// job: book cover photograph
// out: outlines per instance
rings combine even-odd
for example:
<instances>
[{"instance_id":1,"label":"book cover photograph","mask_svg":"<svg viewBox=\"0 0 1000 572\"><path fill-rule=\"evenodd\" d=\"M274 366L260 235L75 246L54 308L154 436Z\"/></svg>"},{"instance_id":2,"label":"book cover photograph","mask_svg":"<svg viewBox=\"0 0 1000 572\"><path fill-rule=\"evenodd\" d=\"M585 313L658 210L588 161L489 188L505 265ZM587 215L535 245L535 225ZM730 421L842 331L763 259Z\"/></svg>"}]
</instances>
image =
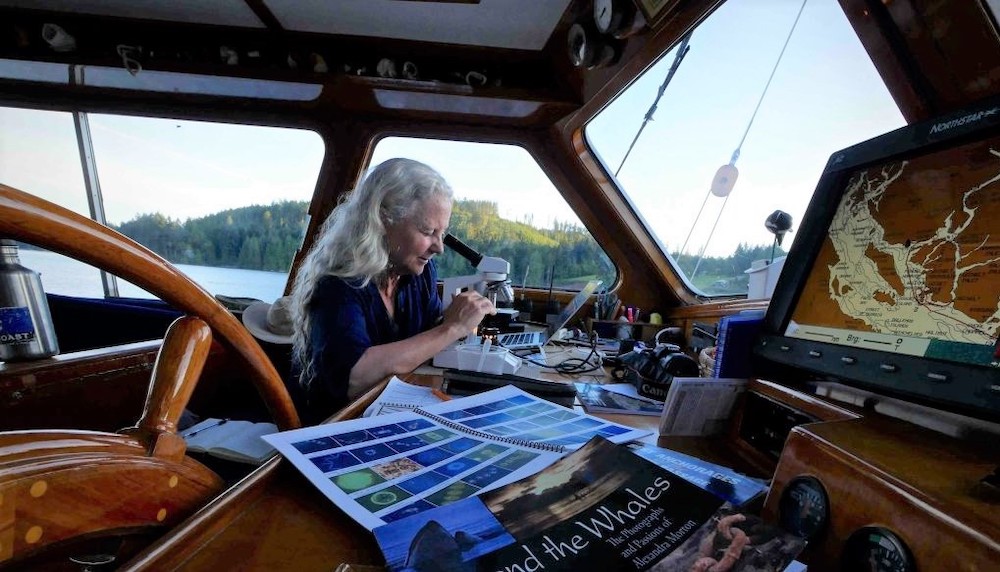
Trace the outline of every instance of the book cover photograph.
<instances>
[{"instance_id":1,"label":"book cover photograph","mask_svg":"<svg viewBox=\"0 0 1000 572\"><path fill-rule=\"evenodd\" d=\"M335 504L368 529L473 496L536 473L597 435L622 443L648 435L652 432L630 428L562 407L529 394L511 385L480 394L405 411L284 432L264 437Z\"/></svg>"},{"instance_id":2,"label":"book cover photograph","mask_svg":"<svg viewBox=\"0 0 1000 572\"><path fill-rule=\"evenodd\" d=\"M631 443L627 445L631 451L644 458L729 502L736 506L741 506L764 495L769 488L767 481L742 474L726 467L709 462L699 458L661 447L639 443Z\"/></svg>"},{"instance_id":3,"label":"book cover photograph","mask_svg":"<svg viewBox=\"0 0 1000 572\"><path fill-rule=\"evenodd\" d=\"M663 403L626 395L605 389L599 384L576 382L577 396L580 402L587 411L593 413L612 413L654 416L660 416L663 409Z\"/></svg>"},{"instance_id":4,"label":"book cover photograph","mask_svg":"<svg viewBox=\"0 0 1000 572\"><path fill-rule=\"evenodd\" d=\"M530 477L445 507L428 511L373 529L390 570L424 572L440 570L479 571L596 570L723 571L782 571L803 548L803 541L762 522L759 518L734 511L731 505L713 494L607 440L596 436L585 446Z\"/></svg>"}]
</instances>

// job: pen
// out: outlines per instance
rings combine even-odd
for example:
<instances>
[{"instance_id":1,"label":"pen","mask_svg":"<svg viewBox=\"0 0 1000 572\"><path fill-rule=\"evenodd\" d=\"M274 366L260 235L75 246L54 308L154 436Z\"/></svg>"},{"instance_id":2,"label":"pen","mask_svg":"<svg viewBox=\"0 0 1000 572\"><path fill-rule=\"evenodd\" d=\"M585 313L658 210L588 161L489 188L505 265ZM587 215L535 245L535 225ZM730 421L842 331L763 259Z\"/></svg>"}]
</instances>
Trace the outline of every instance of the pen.
<instances>
[{"instance_id":1,"label":"pen","mask_svg":"<svg viewBox=\"0 0 1000 572\"><path fill-rule=\"evenodd\" d=\"M443 401L450 401L451 397L443 392L437 388L433 388L431 391L433 395L437 397Z\"/></svg>"},{"instance_id":2,"label":"pen","mask_svg":"<svg viewBox=\"0 0 1000 572\"><path fill-rule=\"evenodd\" d=\"M228 422L230 419L220 419L217 423L200 428L190 433L182 434L182 437L186 439L204 431L208 429L214 428L222 425Z\"/></svg>"}]
</instances>

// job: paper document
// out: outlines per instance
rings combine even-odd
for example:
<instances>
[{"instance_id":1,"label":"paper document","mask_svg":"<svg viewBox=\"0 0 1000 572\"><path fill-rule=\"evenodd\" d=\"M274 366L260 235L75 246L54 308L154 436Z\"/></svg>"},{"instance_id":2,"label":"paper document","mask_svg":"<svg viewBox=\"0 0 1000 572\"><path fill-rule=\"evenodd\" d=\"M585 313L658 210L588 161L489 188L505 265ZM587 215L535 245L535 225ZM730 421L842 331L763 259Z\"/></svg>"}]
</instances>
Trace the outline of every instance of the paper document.
<instances>
[{"instance_id":1,"label":"paper document","mask_svg":"<svg viewBox=\"0 0 1000 572\"><path fill-rule=\"evenodd\" d=\"M435 395L432 388L410 384L403 381L393 375L386 387L371 405L365 411L362 417L368 417L412 409L426 405L431 405L442 402L442 399Z\"/></svg>"},{"instance_id":2,"label":"paper document","mask_svg":"<svg viewBox=\"0 0 1000 572\"><path fill-rule=\"evenodd\" d=\"M650 431L629 428L550 403L510 385L479 394L395 413L328 424L269 435L266 439L336 505L369 530L379 525L472 496L532 475L598 434L619 443L649 435Z\"/></svg>"},{"instance_id":3,"label":"paper document","mask_svg":"<svg viewBox=\"0 0 1000 572\"><path fill-rule=\"evenodd\" d=\"M722 378L674 377L668 391L660 424L660 435L697 436L706 436L723 432L738 395L743 392L748 380L743 378Z\"/></svg>"}]
</instances>

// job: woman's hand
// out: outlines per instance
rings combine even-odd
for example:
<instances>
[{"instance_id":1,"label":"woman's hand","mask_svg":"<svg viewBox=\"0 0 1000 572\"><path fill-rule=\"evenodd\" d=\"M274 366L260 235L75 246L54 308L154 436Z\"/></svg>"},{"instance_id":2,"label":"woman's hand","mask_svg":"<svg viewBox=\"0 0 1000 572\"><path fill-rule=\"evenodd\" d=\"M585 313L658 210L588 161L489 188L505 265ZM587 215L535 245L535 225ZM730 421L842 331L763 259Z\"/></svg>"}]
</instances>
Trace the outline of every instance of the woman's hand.
<instances>
[{"instance_id":1,"label":"woman's hand","mask_svg":"<svg viewBox=\"0 0 1000 572\"><path fill-rule=\"evenodd\" d=\"M496 309L489 299L475 291L470 290L453 297L451 303L444 312L443 320L445 325L452 326L461 332L462 337L473 331L487 315L496 315Z\"/></svg>"},{"instance_id":2,"label":"woman's hand","mask_svg":"<svg viewBox=\"0 0 1000 572\"><path fill-rule=\"evenodd\" d=\"M390 375L401 375L411 371L457 340L471 334L487 314L497 314L494 305L485 297L474 291L467 291L454 297L450 305L444 312L443 323L409 338L385 344L375 345L368 347L351 370L348 387L348 398L353 400Z\"/></svg>"}]
</instances>

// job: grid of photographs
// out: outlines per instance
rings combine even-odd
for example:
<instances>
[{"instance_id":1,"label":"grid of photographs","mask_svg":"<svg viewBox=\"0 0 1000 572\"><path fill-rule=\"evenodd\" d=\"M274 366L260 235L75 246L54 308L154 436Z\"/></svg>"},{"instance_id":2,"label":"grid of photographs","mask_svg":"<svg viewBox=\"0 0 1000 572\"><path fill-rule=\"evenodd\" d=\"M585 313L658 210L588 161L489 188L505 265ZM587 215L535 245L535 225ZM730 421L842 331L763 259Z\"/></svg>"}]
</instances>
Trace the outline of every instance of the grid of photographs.
<instances>
[{"instance_id":1,"label":"grid of photographs","mask_svg":"<svg viewBox=\"0 0 1000 572\"><path fill-rule=\"evenodd\" d=\"M415 410L280 433L266 438L325 494L358 521L369 528L467 498L538 472L562 456L562 451L581 445L597 434L610 439L629 438L636 431L552 404L510 387Z\"/></svg>"}]
</instances>

